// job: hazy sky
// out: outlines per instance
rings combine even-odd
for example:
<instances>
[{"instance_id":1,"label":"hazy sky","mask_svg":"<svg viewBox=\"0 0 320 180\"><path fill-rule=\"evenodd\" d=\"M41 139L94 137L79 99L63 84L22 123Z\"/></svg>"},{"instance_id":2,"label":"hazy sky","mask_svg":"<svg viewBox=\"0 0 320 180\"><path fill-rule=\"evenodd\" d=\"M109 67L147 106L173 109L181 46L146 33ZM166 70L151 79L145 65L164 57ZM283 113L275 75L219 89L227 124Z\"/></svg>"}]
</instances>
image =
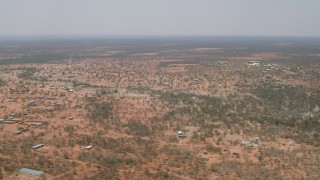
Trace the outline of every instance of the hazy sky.
<instances>
[{"instance_id":1,"label":"hazy sky","mask_svg":"<svg viewBox=\"0 0 320 180\"><path fill-rule=\"evenodd\" d=\"M131 35L241 35L294 36L320 36L320 0L0 0L0 36L15 35Z\"/></svg>"}]
</instances>

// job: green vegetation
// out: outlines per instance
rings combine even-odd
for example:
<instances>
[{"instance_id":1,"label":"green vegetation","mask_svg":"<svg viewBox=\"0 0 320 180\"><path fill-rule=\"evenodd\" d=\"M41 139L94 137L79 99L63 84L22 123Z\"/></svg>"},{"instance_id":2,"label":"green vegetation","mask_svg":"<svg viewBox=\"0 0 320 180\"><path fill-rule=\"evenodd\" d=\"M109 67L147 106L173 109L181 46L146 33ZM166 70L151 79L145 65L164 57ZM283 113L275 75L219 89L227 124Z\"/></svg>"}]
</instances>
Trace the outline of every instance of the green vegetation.
<instances>
[{"instance_id":1,"label":"green vegetation","mask_svg":"<svg viewBox=\"0 0 320 180\"><path fill-rule=\"evenodd\" d=\"M5 86L6 84L6 82L4 80L0 79L0 86Z\"/></svg>"},{"instance_id":2,"label":"green vegetation","mask_svg":"<svg viewBox=\"0 0 320 180\"><path fill-rule=\"evenodd\" d=\"M133 135L140 136L145 136L150 135L150 131L148 126L144 124L141 123L141 122L133 120L131 120L128 122L128 126L130 134L132 133Z\"/></svg>"},{"instance_id":3,"label":"green vegetation","mask_svg":"<svg viewBox=\"0 0 320 180\"><path fill-rule=\"evenodd\" d=\"M37 72L37 69L35 68L22 68L20 73L17 74L18 78L26 80L30 80L33 79L33 75Z\"/></svg>"},{"instance_id":4,"label":"green vegetation","mask_svg":"<svg viewBox=\"0 0 320 180\"><path fill-rule=\"evenodd\" d=\"M113 108L112 104L108 102L97 102L88 105L91 113L90 113L89 117L93 122L98 123L107 123L113 115L113 111L112 113Z\"/></svg>"}]
</instances>

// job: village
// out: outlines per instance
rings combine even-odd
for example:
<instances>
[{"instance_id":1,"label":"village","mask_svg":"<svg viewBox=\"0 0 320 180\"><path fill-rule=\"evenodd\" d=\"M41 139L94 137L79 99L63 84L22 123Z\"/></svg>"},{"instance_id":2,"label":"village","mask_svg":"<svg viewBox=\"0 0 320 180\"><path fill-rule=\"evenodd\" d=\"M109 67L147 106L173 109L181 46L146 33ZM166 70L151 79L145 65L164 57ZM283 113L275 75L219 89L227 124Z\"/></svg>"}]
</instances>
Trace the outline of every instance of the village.
<instances>
[{"instance_id":1,"label":"village","mask_svg":"<svg viewBox=\"0 0 320 180\"><path fill-rule=\"evenodd\" d=\"M245 61L228 59L202 64L163 59L156 57L143 62L134 59L122 60L107 58L102 61L93 59L69 60L60 63L1 65L0 78L3 82L0 88L0 127L1 145L0 150L1 174L4 179L24 179L28 177L38 177L44 179L85 179L89 178L126 179L132 177L141 177L147 179L154 177L172 177L184 179L194 179L237 178L246 177L248 172L251 176L267 175L272 171L275 177L290 177L291 172L314 177L319 176L319 171L313 171L320 159L317 148L319 141L315 139L306 140L294 135L300 130L291 125L289 129L284 126L274 126L257 116L268 118L269 114L261 115L263 107L261 100L265 96L259 94L259 88L272 86L285 90L290 87L303 87L310 96L319 93L320 82L316 78L319 74L319 66L306 66L271 63L260 60ZM319 115L319 108L316 104L312 116ZM315 164L308 169L302 168L304 163ZM250 165L261 167L247 172ZM289 167L280 171L279 166Z\"/></svg>"}]
</instances>

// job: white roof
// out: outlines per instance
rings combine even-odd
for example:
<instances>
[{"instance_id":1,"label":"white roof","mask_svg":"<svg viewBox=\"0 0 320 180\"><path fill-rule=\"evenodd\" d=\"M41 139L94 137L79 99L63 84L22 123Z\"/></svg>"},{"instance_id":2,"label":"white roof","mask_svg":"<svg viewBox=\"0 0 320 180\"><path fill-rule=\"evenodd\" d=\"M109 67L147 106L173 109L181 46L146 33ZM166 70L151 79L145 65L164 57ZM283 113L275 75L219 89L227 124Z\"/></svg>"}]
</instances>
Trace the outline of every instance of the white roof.
<instances>
[{"instance_id":1,"label":"white roof","mask_svg":"<svg viewBox=\"0 0 320 180\"><path fill-rule=\"evenodd\" d=\"M44 172L43 171L39 171L27 168L22 168L18 171L21 173L22 173L38 176L44 174Z\"/></svg>"},{"instance_id":2,"label":"white roof","mask_svg":"<svg viewBox=\"0 0 320 180\"><path fill-rule=\"evenodd\" d=\"M32 146L32 149L34 149L44 146L44 144L39 144Z\"/></svg>"}]
</instances>

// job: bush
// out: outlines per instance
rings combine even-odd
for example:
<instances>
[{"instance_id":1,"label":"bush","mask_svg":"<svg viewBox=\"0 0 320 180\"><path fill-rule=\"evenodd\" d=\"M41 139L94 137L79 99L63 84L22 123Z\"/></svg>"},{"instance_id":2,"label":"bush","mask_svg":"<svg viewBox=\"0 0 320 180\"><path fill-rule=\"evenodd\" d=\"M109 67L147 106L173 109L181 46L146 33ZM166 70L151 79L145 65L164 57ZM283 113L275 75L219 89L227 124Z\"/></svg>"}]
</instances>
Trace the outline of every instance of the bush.
<instances>
[{"instance_id":1,"label":"bush","mask_svg":"<svg viewBox=\"0 0 320 180\"><path fill-rule=\"evenodd\" d=\"M144 124L141 123L141 122L133 120L130 120L128 123L128 125L129 131L135 135L141 136L145 136L150 135L150 131L148 126Z\"/></svg>"}]
</instances>

